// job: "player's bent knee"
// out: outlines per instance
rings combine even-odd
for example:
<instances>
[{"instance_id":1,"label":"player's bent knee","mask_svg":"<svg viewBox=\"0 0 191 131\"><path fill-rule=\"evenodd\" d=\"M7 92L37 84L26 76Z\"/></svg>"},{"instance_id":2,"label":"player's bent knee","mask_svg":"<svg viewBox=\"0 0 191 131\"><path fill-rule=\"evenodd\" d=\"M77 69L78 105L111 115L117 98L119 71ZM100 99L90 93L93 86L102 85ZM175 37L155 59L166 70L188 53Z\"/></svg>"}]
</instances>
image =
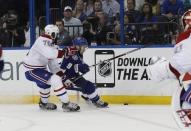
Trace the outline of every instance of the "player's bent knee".
<instances>
[{"instance_id":1,"label":"player's bent knee","mask_svg":"<svg viewBox=\"0 0 191 131\"><path fill-rule=\"evenodd\" d=\"M154 57L152 59L151 57L150 63L146 69L147 71L147 73L150 79L157 82L167 79L174 79L176 78L174 74L170 71L169 66L169 61L168 61L164 58L156 57L158 58Z\"/></svg>"},{"instance_id":2,"label":"player's bent knee","mask_svg":"<svg viewBox=\"0 0 191 131\"><path fill-rule=\"evenodd\" d=\"M51 87L55 89L58 88L63 87L63 85L61 77L55 74L53 75L52 75L49 81L51 86L53 86Z\"/></svg>"},{"instance_id":3,"label":"player's bent knee","mask_svg":"<svg viewBox=\"0 0 191 131\"><path fill-rule=\"evenodd\" d=\"M90 94L94 93L96 89L94 84L92 82L88 81L87 81L84 87L82 87L82 92L86 94Z\"/></svg>"}]
</instances>

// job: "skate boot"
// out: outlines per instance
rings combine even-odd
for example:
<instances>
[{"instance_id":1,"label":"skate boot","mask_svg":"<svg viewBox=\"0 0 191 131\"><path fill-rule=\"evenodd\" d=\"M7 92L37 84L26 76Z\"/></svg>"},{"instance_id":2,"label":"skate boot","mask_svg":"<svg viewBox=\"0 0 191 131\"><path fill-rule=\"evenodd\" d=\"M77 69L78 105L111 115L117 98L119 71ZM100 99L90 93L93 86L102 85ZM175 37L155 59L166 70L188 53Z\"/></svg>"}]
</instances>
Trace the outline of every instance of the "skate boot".
<instances>
[{"instance_id":1,"label":"skate boot","mask_svg":"<svg viewBox=\"0 0 191 131\"><path fill-rule=\"evenodd\" d=\"M108 107L108 103L103 101L99 99L100 100L93 102L92 100L92 102L95 106L99 108L103 108Z\"/></svg>"},{"instance_id":2,"label":"skate boot","mask_svg":"<svg viewBox=\"0 0 191 131\"><path fill-rule=\"evenodd\" d=\"M92 102L87 96L81 95L82 99L86 101L84 102L89 105L93 104L92 103Z\"/></svg>"},{"instance_id":3,"label":"skate boot","mask_svg":"<svg viewBox=\"0 0 191 131\"><path fill-rule=\"evenodd\" d=\"M40 109L45 110L56 110L57 108L57 106L53 103L43 103L40 99L39 105Z\"/></svg>"},{"instance_id":4,"label":"skate boot","mask_svg":"<svg viewBox=\"0 0 191 131\"><path fill-rule=\"evenodd\" d=\"M62 106L63 110L67 112L75 112L79 110L80 110L80 106L77 104L70 102L66 103L63 103Z\"/></svg>"},{"instance_id":5,"label":"skate boot","mask_svg":"<svg viewBox=\"0 0 191 131\"><path fill-rule=\"evenodd\" d=\"M83 95L80 96L86 101L89 101L89 98Z\"/></svg>"}]
</instances>

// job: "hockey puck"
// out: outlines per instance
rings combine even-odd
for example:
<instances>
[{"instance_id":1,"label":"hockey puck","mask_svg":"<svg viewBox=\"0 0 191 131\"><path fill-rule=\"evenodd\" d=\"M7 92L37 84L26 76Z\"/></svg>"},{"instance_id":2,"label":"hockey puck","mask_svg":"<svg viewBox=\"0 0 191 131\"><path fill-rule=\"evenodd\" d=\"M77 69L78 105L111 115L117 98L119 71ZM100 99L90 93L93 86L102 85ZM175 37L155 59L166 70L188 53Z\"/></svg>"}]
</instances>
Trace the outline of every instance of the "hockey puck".
<instances>
[{"instance_id":1,"label":"hockey puck","mask_svg":"<svg viewBox=\"0 0 191 131\"><path fill-rule=\"evenodd\" d=\"M128 105L128 103L124 103L124 105Z\"/></svg>"}]
</instances>

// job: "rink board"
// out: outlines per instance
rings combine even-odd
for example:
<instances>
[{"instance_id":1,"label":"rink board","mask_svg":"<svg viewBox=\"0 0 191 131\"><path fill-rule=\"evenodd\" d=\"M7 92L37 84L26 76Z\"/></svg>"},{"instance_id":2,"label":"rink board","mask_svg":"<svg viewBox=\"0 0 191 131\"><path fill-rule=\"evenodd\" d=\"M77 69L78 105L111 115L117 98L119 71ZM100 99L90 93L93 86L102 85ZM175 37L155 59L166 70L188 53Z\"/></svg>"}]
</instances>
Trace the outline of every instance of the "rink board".
<instances>
[{"instance_id":1,"label":"rink board","mask_svg":"<svg viewBox=\"0 0 191 131\"><path fill-rule=\"evenodd\" d=\"M103 98L111 103L121 103L144 104L169 104L173 91L177 86L176 82L171 80L160 83L155 83L150 81L145 70L151 56L163 56L169 59L172 55L173 51L172 47L161 48L160 47L156 48L148 48L142 49L125 56L115 59L115 61L110 63L111 68L109 73L108 73L102 78L99 73L96 75L96 69L106 69L104 68L98 68L100 67L92 68L84 77L88 79L94 83L96 79L107 83L113 84L112 87L99 87L98 91L102 96ZM38 89L35 84L26 80L24 76L24 68L22 63L23 59L28 51L28 49L12 50L6 49L4 51L5 67L4 71L0 76L1 83L0 88L0 103L36 103L38 100ZM84 55L84 60L87 64L92 65L99 61L94 59L108 58L112 56L116 56L136 48L88 48ZM103 50L109 50L110 53L112 52L113 54L107 54L103 56L99 53ZM77 97L76 92L69 92L71 98L75 100ZM52 100L57 102L57 98L53 97ZM100 70L99 72L103 73L105 70ZM111 74L115 71L115 75ZM112 76L111 80L108 78ZM104 67L109 67L108 65Z\"/></svg>"},{"instance_id":2,"label":"rink board","mask_svg":"<svg viewBox=\"0 0 191 131\"><path fill-rule=\"evenodd\" d=\"M160 105L158 104L165 105L169 105L171 102L171 96L129 96L111 95L102 95L101 98L109 103L114 104L147 104L156 105L154 104ZM22 95L16 96L11 95L7 96L0 96L0 104L27 104L38 103L39 101L39 96L37 95L25 95L27 96ZM76 95L71 95L69 96L71 101L75 102L84 103L84 100L78 96L77 97L77 93ZM55 96L51 96L50 99L51 103L52 102L58 103L59 101L57 97Z\"/></svg>"}]
</instances>

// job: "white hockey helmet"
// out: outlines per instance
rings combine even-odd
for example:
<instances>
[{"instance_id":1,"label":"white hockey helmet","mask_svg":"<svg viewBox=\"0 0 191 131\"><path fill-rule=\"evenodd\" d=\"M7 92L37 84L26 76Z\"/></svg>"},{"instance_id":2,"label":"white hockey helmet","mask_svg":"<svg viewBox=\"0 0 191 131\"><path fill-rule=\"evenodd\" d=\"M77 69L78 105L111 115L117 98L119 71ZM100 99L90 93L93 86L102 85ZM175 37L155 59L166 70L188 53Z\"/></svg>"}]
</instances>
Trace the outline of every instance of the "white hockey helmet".
<instances>
[{"instance_id":1,"label":"white hockey helmet","mask_svg":"<svg viewBox=\"0 0 191 131\"><path fill-rule=\"evenodd\" d=\"M185 31L190 28L191 28L191 9L188 10L182 15L181 20L184 30Z\"/></svg>"},{"instance_id":2,"label":"white hockey helmet","mask_svg":"<svg viewBox=\"0 0 191 131\"><path fill-rule=\"evenodd\" d=\"M58 27L56 25L50 24L46 26L45 29L45 34L51 36L52 39L56 39L58 37L59 31Z\"/></svg>"}]
</instances>

